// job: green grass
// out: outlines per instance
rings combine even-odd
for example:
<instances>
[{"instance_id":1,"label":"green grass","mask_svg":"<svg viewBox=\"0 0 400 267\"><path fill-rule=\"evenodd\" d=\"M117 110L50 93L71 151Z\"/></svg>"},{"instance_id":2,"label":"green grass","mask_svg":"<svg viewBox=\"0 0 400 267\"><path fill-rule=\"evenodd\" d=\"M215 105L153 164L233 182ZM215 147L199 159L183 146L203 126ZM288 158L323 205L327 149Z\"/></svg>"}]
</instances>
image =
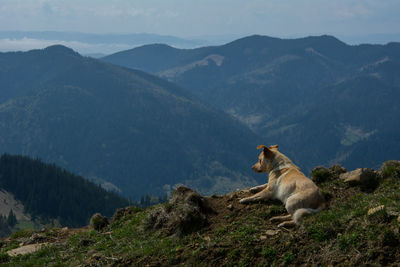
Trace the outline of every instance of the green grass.
<instances>
[{"instance_id":1,"label":"green grass","mask_svg":"<svg viewBox=\"0 0 400 267\"><path fill-rule=\"evenodd\" d=\"M14 229L20 230L31 229L36 229L34 222L30 221L28 221L20 220L14 227Z\"/></svg>"},{"instance_id":2,"label":"green grass","mask_svg":"<svg viewBox=\"0 0 400 267\"><path fill-rule=\"evenodd\" d=\"M313 240L318 243L334 245L344 253L348 253L352 250L363 251L372 255L377 248L383 246L395 246L399 243L400 237L398 233L398 223L395 216L391 216L388 211L399 211L400 199L400 193L399 180L392 177L382 180L380 185L373 193L366 193L361 191L355 192L343 200L337 200L330 208L312 216L305 220L304 228L307 235ZM380 206L385 204L385 208L369 216L367 214L369 209ZM347 190L345 185L336 183L335 185ZM324 186L331 186L329 183Z\"/></svg>"},{"instance_id":3,"label":"green grass","mask_svg":"<svg viewBox=\"0 0 400 267\"><path fill-rule=\"evenodd\" d=\"M10 235L10 238L13 239L24 237L29 237L36 231L32 229L25 229L23 230L22 230L15 232Z\"/></svg>"}]
</instances>

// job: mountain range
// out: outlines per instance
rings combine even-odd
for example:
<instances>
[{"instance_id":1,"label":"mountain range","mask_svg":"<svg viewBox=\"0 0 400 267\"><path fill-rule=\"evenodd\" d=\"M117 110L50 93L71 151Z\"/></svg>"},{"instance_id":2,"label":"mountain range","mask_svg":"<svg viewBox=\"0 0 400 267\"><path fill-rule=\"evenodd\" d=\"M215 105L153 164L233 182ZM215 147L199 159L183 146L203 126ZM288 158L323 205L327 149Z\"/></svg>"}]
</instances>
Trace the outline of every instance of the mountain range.
<instances>
[{"instance_id":1,"label":"mountain range","mask_svg":"<svg viewBox=\"0 0 400 267\"><path fill-rule=\"evenodd\" d=\"M385 45L348 45L332 36L314 36L296 39L282 39L256 35L240 39L222 46L215 46L192 49L178 49L165 45L148 45L121 52L102 58L104 61L130 68L146 71L182 86L207 103L237 118L262 138L265 144L279 144L282 150L286 153L307 172L314 166L339 163L349 168L364 166L378 167L385 160L398 157L400 150L400 112L398 102L400 95L400 43L389 43Z\"/></svg>"},{"instance_id":2,"label":"mountain range","mask_svg":"<svg viewBox=\"0 0 400 267\"><path fill-rule=\"evenodd\" d=\"M261 181L262 177L254 176L250 168L252 161L257 156L255 148L260 139L239 121L224 113L203 103L185 89L164 80L140 71L120 67L81 55L66 47L57 45L38 51L0 53L0 152L38 157L46 162L50 162L121 192L133 200L147 194L157 195L171 190L177 184L185 183L207 193L226 191L254 184Z\"/></svg>"},{"instance_id":3,"label":"mountain range","mask_svg":"<svg viewBox=\"0 0 400 267\"><path fill-rule=\"evenodd\" d=\"M175 47L184 48L191 48L209 44L210 42L203 39L195 38L182 38L173 36L153 34L144 33L122 34L100 34L77 32L43 31L0 31L0 51L14 51L18 49L24 50L28 50L45 47L56 44L61 44L69 47L85 55L98 56L102 56L126 49L139 46L146 44L159 43L164 43ZM215 40L210 43L225 43L218 40ZM236 38L229 38L230 41Z\"/></svg>"}]
</instances>

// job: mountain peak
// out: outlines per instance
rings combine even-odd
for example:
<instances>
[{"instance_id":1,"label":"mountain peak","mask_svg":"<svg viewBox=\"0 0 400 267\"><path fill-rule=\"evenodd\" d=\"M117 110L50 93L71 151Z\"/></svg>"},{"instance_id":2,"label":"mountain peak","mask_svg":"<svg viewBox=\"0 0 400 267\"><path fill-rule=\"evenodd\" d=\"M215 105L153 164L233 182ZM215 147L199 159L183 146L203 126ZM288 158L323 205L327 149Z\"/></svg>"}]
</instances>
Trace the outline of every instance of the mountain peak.
<instances>
[{"instance_id":1,"label":"mountain peak","mask_svg":"<svg viewBox=\"0 0 400 267\"><path fill-rule=\"evenodd\" d=\"M343 42L337 38L331 35L321 35L317 36L310 36L303 39L308 39L310 40L323 42L330 43L334 43L342 45L346 45L347 44Z\"/></svg>"},{"instance_id":2,"label":"mountain peak","mask_svg":"<svg viewBox=\"0 0 400 267\"><path fill-rule=\"evenodd\" d=\"M76 52L72 49L63 45L57 44L58 45L54 45L46 47L46 48L42 50L49 53L54 53L69 54L78 55L80 54Z\"/></svg>"}]
</instances>

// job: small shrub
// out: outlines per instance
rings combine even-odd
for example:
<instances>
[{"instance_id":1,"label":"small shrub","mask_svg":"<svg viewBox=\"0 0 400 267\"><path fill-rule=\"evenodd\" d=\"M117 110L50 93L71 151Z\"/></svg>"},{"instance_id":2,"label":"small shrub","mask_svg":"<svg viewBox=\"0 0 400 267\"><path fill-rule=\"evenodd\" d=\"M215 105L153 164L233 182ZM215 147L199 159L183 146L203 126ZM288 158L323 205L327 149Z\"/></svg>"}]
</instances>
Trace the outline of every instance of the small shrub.
<instances>
[{"instance_id":1,"label":"small shrub","mask_svg":"<svg viewBox=\"0 0 400 267\"><path fill-rule=\"evenodd\" d=\"M324 167L320 166L315 168L314 168L311 173L311 178L316 184L320 184L329 180L331 180L332 176L332 174L330 170Z\"/></svg>"},{"instance_id":2,"label":"small shrub","mask_svg":"<svg viewBox=\"0 0 400 267\"><path fill-rule=\"evenodd\" d=\"M90 224L93 228L94 229L99 231L107 226L108 226L109 222L107 218L103 216L99 213L95 213L90 220Z\"/></svg>"},{"instance_id":3,"label":"small shrub","mask_svg":"<svg viewBox=\"0 0 400 267\"><path fill-rule=\"evenodd\" d=\"M31 229L24 229L26 230L21 230L14 233L10 235L10 238L13 239L25 237L29 237L32 236L32 235L35 231Z\"/></svg>"},{"instance_id":4,"label":"small shrub","mask_svg":"<svg viewBox=\"0 0 400 267\"><path fill-rule=\"evenodd\" d=\"M388 177L396 178L400 178L400 161L390 160L384 163L381 168L382 177L385 178L390 178Z\"/></svg>"},{"instance_id":5,"label":"small shrub","mask_svg":"<svg viewBox=\"0 0 400 267\"><path fill-rule=\"evenodd\" d=\"M9 261L10 257L7 253L2 252L1 254L0 252L0 263L4 263L8 261Z\"/></svg>"},{"instance_id":6,"label":"small shrub","mask_svg":"<svg viewBox=\"0 0 400 267\"><path fill-rule=\"evenodd\" d=\"M348 172L347 171L345 167L344 169L344 167L337 164L334 165L329 168L329 169L333 175L338 177L340 174Z\"/></svg>"}]
</instances>

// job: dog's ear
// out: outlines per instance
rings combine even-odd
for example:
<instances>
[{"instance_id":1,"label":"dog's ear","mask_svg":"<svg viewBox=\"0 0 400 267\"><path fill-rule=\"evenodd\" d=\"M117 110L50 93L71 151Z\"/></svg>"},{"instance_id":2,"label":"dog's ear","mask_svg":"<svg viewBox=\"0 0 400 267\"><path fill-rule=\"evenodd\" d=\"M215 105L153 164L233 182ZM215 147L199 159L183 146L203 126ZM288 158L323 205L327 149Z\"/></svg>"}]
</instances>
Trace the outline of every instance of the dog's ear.
<instances>
[{"instance_id":1,"label":"dog's ear","mask_svg":"<svg viewBox=\"0 0 400 267\"><path fill-rule=\"evenodd\" d=\"M268 148L271 150L273 150L277 151L279 146L277 144L276 145L272 145Z\"/></svg>"},{"instance_id":2,"label":"dog's ear","mask_svg":"<svg viewBox=\"0 0 400 267\"><path fill-rule=\"evenodd\" d=\"M261 148L265 149L267 147L264 145L259 145L258 144L257 149L261 149Z\"/></svg>"},{"instance_id":3,"label":"dog's ear","mask_svg":"<svg viewBox=\"0 0 400 267\"><path fill-rule=\"evenodd\" d=\"M263 148L263 151L266 156L271 153L271 150L267 147L264 145L260 145L256 148L259 149Z\"/></svg>"}]
</instances>

